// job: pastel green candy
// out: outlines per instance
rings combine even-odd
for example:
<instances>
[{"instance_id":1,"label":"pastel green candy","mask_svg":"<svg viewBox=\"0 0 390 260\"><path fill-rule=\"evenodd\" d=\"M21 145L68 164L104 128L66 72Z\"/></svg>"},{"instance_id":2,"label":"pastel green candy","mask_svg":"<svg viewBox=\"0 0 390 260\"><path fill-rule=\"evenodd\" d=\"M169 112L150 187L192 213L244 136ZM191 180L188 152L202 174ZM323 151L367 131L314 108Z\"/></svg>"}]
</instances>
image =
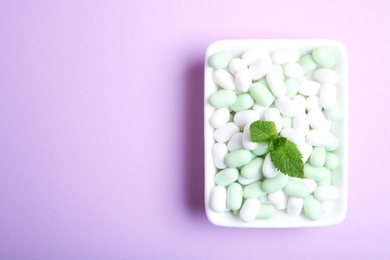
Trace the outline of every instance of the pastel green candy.
<instances>
[{"instance_id":1,"label":"pastel green candy","mask_svg":"<svg viewBox=\"0 0 390 260\"><path fill-rule=\"evenodd\" d=\"M255 157L247 164L242 167L240 172L243 177L249 179L257 178L261 178L262 176L262 168L264 160L263 158L259 157Z\"/></svg>"},{"instance_id":2,"label":"pastel green candy","mask_svg":"<svg viewBox=\"0 0 390 260\"><path fill-rule=\"evenodd\" d=\"M311 220L317 220L321 217L322 213L321 204L312 194L304 199L304 203L303 207L306 217L310 219Z\"/></svg>"},{"instance_id":3,"label":"pastel green candy","mask_svg":"<svg viewBox=\"0 0 390 260\"><path fill-rule=\"evenodd\" d=\"M336 105L330 108L326 109L324 109L326 116L331 120L337 121L341 119L342 117L342 112L341 107L339 103L336 103Z\"/></svg>"},{"instance_id":4,"label":"pastel green candy","mask_svg":"<svg viewBox=\"0 0 390 260\"><path fill-rule=\"evenodd\" d=\"M270 219L274 217L276 213L276 209L275 209L274 205L266 203L261 203L260 208L256 216L256 219L261 219L263 220Z\"/></svg>"},{"instance_id":5,"label":"pastel green candy","mask_svg":"<svg viewBox=\"0 0 390 260\"><path fill-rule=\"evenodd\" d=\"M269 106L274 102L275 98L268 88L264 85L260 83L253 83L250 87L249 92L250 90L250 93L256 102L262 106L268 107Z\"/></svg>"},{"instance_id":6,"label":"pastel green candy","mask_svg":"<svg viewBox=\"0 0 390 260\"><path fill-rule=\"evenodd\" d=\"M304 74L307 74L315 70L318 66L318 65L314 60L311 54L307 54L307 55L302 56L298 62L302 67L304 71Z\"/></svg>"},{"instance_id":7,"label":"pastel green candy","mask_svg":"<svg viewBox=\"0 0 390 260\"><path fill-rule=\"evenodd\" d=\"M230 107L233 111L238 112L244 110L246 110L252 107L254 103L254 101L252 97L249 93L238 94L236 102L232 105Z\"/></svg>"},{"instance_id":8,"label":"pastel green candy","mask_svg":"<svg viewBox=\"0 0 390 260\"><path fill-rule=\"evenodd\" d=\"M230 167L239 167L247 164L251 161L252 157L252 153L250 151L243 149L239 149L228 153L225 157L225 161L227 166Z\"/></svg>"},{"instance_id":9,"label":"pastel green candy","mask_svg":"<svg viewBox=\"0 0 390 260\"><path fill-rule=\"evenodd\" d=\"M330 145L324 148L326 148L326 151L334 151L338 149L340 144L340 142L337 136L334 135L333 137L333 141L332 141L331 145Z\"/></svg>"},{"instance_id":10,"label":"pastel green candy","mask_svg":"<svg viewBox=\"0 0 390 260\"><path fill-rule=\"evenodd\" d=\"M283 189L285 193L289 196L301 198L303 198L307 197L310 193L309 187L304 183L302 182L291 179L290 179L287 185Z\"/></svg>"},{"instance_id":11,"label":"pastel green candy","mask_svg":"<svg viewBox=\"0 0 390 260\"><path fill-rule=\"evenodd\" d=\"M312 55L313 58L318 65L323 68L330 68L334 66L336 61L335 58L335 57L332 52L328 49L323 47L318 47L313 50Z\"/></svg>"},{"instance_id":12,"label":"pastel green candy","mask_svg":"<svg viewBox=\"0 0 390 260\"><path fill-rule=\"evenodd\" d=\"M317 146L319 147L314 147L312 152L310 156L310 164L315 167L320 167L324 166L326 159L326 149L323 147Z\"/></svg>"},{"instance_id":13,"label":"pastel green candy","mask_svg":"<svg viewBox=\"0 0 390 260\"><path fill-rule=\"evenodd\" d=\"M289 177L282 173L278 173L274 178L268 178L264 180L263 185L263 190L267 192L268 193L272 193L283 188L287 185L289 181Z\"/></svg>"},{"instance_id":14,"label":"pastel green candy","mask_svg":"<svg viewBox=\"0 0 390 260\"><path fill-rule=\"evenodd\" d=\"M267 194L262 188L262 183L261 181L257 181L248 185L243 188L243 196L245 199L253 197L254 198L258 198L263 197Z\"/></svg>"},{"instance_id":15,"label":"pastel green candy","mask_svg":"<svg viewBox=\"0 0 390 260\"><path fill-rule=\"evenodd\" d=\"M261 142L257 145L256 149L252 150L252 153L257 156L261 156L267 154L269 151L269 147L268 142Z\"/></svg>"},{"instance_id":16,"label":"pastel green candy","mask_svg":"<svg viewBox=\"0 0 390 260\"><path fill-rule=\"evenodd\" d=\"M286 96L290 98L293 98L298 92L299 88L299 84L298 80L297 80L293 78L288 78L290 79L285 80L285 84L287 88L287 91Z\"/></svg>"},{"instance_id":17,"label":"pastel green candy","mask_svg":"<svg viewBox=\"0 0 390 260\"><path fill-rule=\"evenodd\" d=\"M336 169L339 165L339 157L335 154L331 152L327 152L326 154L326 158L325 167L331 170Z\"/></svg>"},{"instance_id":18,"label":"pastel green candy","mask_svg":"<svg viewBox=\"0 0 390 260\"><path fill-rule=\"evenodd\" d=\"M227 206L232 210L237 210L241 207L242 203L243 195L243 190L241 185L237 183L234 183L230 184L227 190Z\"/></svg>"},{"instance_id":19,"label":"pastel green candy","mask_svg":"<svg viewBox=\"0 0 390 260\"><path fill-rule=\"evenodd\" d=\"M220 90L219 90L211 95L209 99L210 104L214 107L217 108L221 108L228 107L232 105L236 102L237 98L237 96L235 92L231 90L227 90L224 89Z\"/></svg>"},{"instance_id":20,"label":"pastel green candy","mask_svg":"<svg viewBox=\"0 0 390 260\"><path fill-rule=\"evenodd\" d=\"M255 83L260 83L267 87L268 88L269 88L268 83L266 79L266 77L264 77L262 78Z\"/></svg>"},{"instance_id":21,"label":"pastel green candy","mask_svg":"<svg viewBox=\"0 0 390 260\"><path fill-rule=\"evenodd\" d=\"M282 121L282 127L285 128L293 128L293 118L291 117L287 117L282 115L281 117Z\"/></svg>"},{"instance_id":22,"label":"pastel green candy","mask_svg":"<svg viewBox=\"0 0 390 260\"><path fill-rule=\"evenodd\" d=\"M328 177L326 179L319 181L317 181L317 186L331 185L332 183L332 173L330 173Z\"/></svg>"},{"instance_id":23,"label":"pastel green candy","mask_svg":"<svg viewBox=\"0 0 390 260\"><path fill-rule=\"evenodd\" d=\"M307 163L304 166L304 174L306 178L312 179L316 181L321 181L325 180L329 177L331 173L330 170L324 167L314 167L311 165Z\"/></svg>"},{"instance_id":24,"label":"pastel green candy","mask_svg":"<svg viewBox=\"0 0 390 260\"><path fill-rule=\"evenodd\" d=\"M228 66L233 57L231 53L227 51L221 51L219 52L218 52L209 57L208 62L208 64L214 68L215 69L220 69L224 68Z\"/></svg>"},{"instance_id":25,"label":"pastel green candy","mask_svg":"<svg viewBox=\"0 0 390 260\"><path fill-rule=\"evenodd\" d=\"M239 176L239 171L235 168L225 168L217 173L215 176L215 183L220 186L225 186L229 185L237 180Z\"/></svg>"}]
</instances>

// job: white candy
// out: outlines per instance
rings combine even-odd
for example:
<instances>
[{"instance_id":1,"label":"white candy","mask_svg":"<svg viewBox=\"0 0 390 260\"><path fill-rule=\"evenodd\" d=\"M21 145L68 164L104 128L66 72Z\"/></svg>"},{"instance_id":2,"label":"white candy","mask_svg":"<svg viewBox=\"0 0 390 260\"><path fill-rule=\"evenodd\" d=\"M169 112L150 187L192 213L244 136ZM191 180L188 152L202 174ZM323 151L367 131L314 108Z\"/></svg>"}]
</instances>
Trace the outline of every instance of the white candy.
<instances>
[{"instance_id":1,"label":"white candy","mask_svg":"<svg viewBox=\"0 0 390 260\"><path fill-rule=\"evenodd\" d=\"M311 95L313 96L309 96L306 100L306 108L308 112L316 109L321 110L322 108L319 101L319 97L315 95Z\"/></svg>"},{"instance_id":2,"label":"white candy","mask_svg":"<svg viewBox=\"0 0 390 260\"><path fill-rule=\"evenodd\" d=\"M225 211L226 208L227 192L224 186L214 186L211 192L210 197L210 207L213 211L217 212L221 212Z\"/></svg>"},{"instance_id":3,"label":"white candy","mask_svg":"<svg viewBox=\"0 0 390 260\"><path fill-rule=\"evenodd\" d=\"M243 147L247 150L255 150L257 148L258 144L258 143L250 141L250 127L251 123L248 123L244 128L242 137L242 141Z\"/></svg>"},{"instance_id":4,"label":"white candy","mask_svg":"<svg viewBox=\"0 0 390 260\"><path fill-rule=\"evenodd\" d=\"M287 49L281 49L277 50L273 53L272 58L273 62L277 64L284 64L297 62L300 58L300 54L299 50L286 48Z\"/></svg>"},{"instance_id":5,"label":"white candy","mask_svg":"<svg viewBox=\"0 0 390 260\"><path fill-rule=\"evenodd\" d=\"M278 98L277 98L275 102L275 105L283 115L287 117L291 117L295 116L297 112L297 108L295 103L289 98L285 96L283 96Z\"/></svg>"},{"instance_id":6,"label":"white candy","mask_svg":"<svg viewBox=\"0 0 390 260\"><path fill-rule=\"evenodd\" d=\"M260 201L256 198L248 198L244 203L241 209L239 214L239 218L244 222L251 222L254 220L255 220L257 214L260 208Z\"/></svg>"},{"instance_id":7,"label":"white candy","mask_svg":"<svg viewBox=\"0 0 390 260\"><path fill-rule=\"evenodd\" d=\"M312 145L306 143L298 147L298 150L301 152L302 156L302 160L305 164L306 162L310 156L313 150L313 149Z\"/></svg>"},{"instance_id":8,"label":"white candy","mask_svg":"<svg viewBox=\"0 0 390 260\"><path fill-rule=\"evenodd\" d=\"M249 71L250 70L241 70L237 72L235 76L235 83L238 90L242 92L247 92L252 83L252 77Z\"/></svg>"},{"instance_id":9,"label":"white candy","mask_svg":"<svg viewBox=\"0 0 390 260\"><path fill-rule=\"evenodd\" d=\"M237 181L242 185L247 185L255 182L261 180L261 177L263 176L260 176L250 179L245 178L241 176L240 176Z\"/></svg>"},{"instance_id":10,"label":"white candy","mask_svg":"<svg viewBox=\"0 0 390 260\"><path fill-rule=\"evenodd\" d=\"M300 215L301 211L302 211L304 199L303 198L291 197L290 197L288 201L287 210L288 214L293 216L297 216Z\"/></svg>"},{"instance_id":11,"label":"white candy","mask_svg":"<svg viewBox=\"0 0 390 260\"><path fill-rule=\"evenodd\" d=\"M283 210L285 210L287 207L288 197L283 191L283 198L282 202L279 203L274 205L276 209Z\"/></svg>"},{"instance_id":12,"label":"white candy","mask_svg":"<svg viewBox=\"0 0 390 260\"><path fill-rule=\"evenodd\" d=\"M217 143L213 145L212 150L212 156L214 164L218 169L223 169L227 167L225 163L225 157L228 153L228 149L226 145L223 143Z\"/></svg>"},{"instance_id":13,"label":"white candy","mask_svg":"<svg viewBox=\"0 0 390 260\"><path fill-rule=\"evenodd\" d=\"M293 118L293 128L302 133L305 134L309 131L309 119L307 114L302 113L297 115Z\"/></svg>"},{"instance_id":14,"label":"white candy","mask_svg":"<svg viewBox=\"0 0 390 260\"><path fill-rule=\"evenodd\" d=\"M243 138L243 133L239 132L239 133L234 134L230 139L227 145L228 151L234 151L243 148L242 140Z\"/></svg>"},{"instance_id":15,"label":"white candy","mask_svg":"<svg viewBox=\"0 0 390 260\"><path fill-rule=\"evenodd\" d=\"M245 111L240 111L235 114L234 117L234 123L238 126L242 128L249 123L251 123L260 119L260 114L253 110L243 110Z\"/></svg>"},{"instance_id":16,"label":"white candy","mask_svg":"<svg viewBox=\"0 0 390 260\"><path fill-rule=\"evenodd\" d=\"M269 109L269 107L265 107L260 105L256 103L255 103L252 108L254 110L259 113L260 119L263 119L264 117L264 115L265 111Z\"/></svg>"},{"instance_id":17,"label":"white candy","mask_svg":"<svg viewBox=\"0 0 390 260\"><path fill-rule=\"evenodd\" d=\"M230 73L223 69L219 69L219 70L214 71L213 76L213 80L220 86L225 89L231 90L235 90L236 88L235 80L233 76Z\"/></svg>"},{"instance_id":18,"label":"white candy","mask_svg":"<svg viewBox=\"0 0 390 260\"><path fill-rule=\"evenodd\" d=\"M306 96L317 95L319 94L320 86L320 85L318 82L309 80L304 80L300 82L300 84L298 92L302 95Z\"/></svg>"},{"instance_id":19,"label":"white candy","mask_svg":"<svg viewBox=\"0 0 390 260\"><path fill-rule=\"evenodd\" d=\"M238 71L243 70L247 70L248 68L246 64L242 59L238 58L233 58L235 59L232 59L229 65L229 69L232 74L235 75Z\"/></svg>"},{"instance_id":20,"label":"white candy","mask_svg":"<svg viewBox=\"0 0 390 260\"><path fill-rule=\"evenodd\" d=\"M268 199L271 203L275 205L283 203L284 199L285 199L285 195L283 191L283 190L279 189L281 190L274 191L276 192L270 193L268 195Z\"/></svg>"},{"instance_id":21,"label":"white candy","mask_svg":"<svg viewBox=\"0 0 390 260\"><path fill-rule=\"evenodd\" d=\"M315 189L314 194L316 198L320 201L331 201L336 200L339 196L339 191L337 187L330 185L323 185L325 186L320 186Z\"/></svg>"},{"instance_id":22,"label":"white candy","mask_svg":"<svg viewBox=\"0 0 390 260\"><path fill-rule=\"evenodd\" d=\"M309 123L312 129L325 130L327 129L328 123L327 119L321 110L312 110L308 112Z\"/></svg>"},{"instance_id":23,"label":"white candy","mask_svg":"<svg viewBox=\"0 0 390 260\"><path fill-rule=\"evenodd\" d=\"M302 67L302 66L297 63L289 63L285 65L284 66L284 74L289 78L299 78L303 76L304 75L304 71Z\"/></svg>"},{"instance_id":24,"label":"white candy","mask_svg":"<svg viewBox=\"0 0 390 260\"><path fill-rule=\"evenodd\" d=\"M230 112L229 112L228 108L218 108L220 109L216 109L212 114L210 118L210 125L214 128L219 128L225 125L226 125L229 120L230 116Z\"/></svg>"},{"instance_id":25,"label":"white candy","mask_svg":"<svg viewBox=\"0 0 390 260\"><path fill-rule=\"evenodd\" d=\"M313 74L314 79L316 79L319 83L324 84L330 84L335 85L338 81L339 77L338 77L337 73L330 69L318 68L320 69L315 70Z\"/></svg>"},{"instance_id":26,"label":"white candy","mask_svg":"<svg viewBox=\"0 0 390 260\"><path fill-rule=\"evenodd\" d=\"M290 128L284 128L280 133L281 136L285 137L292 142L295 143L298 147L305 144L306 141L305 136L302 132L297 131L296 129Z\"/></svg>"},{"instance_id":27,"label":"white candy","mask_svg":"<svg viewBox=\"0 0 390 260\"><path fill-rule=\"evenodd\" d=\"M272 61L268 58L266 58L255 62L249 67L249 71L253 80L255 81L260 79L266 75L273 69L273 65Z\"/></svg>"},{"instance_id":28,"label":"white candy","mask_svg":"<svg viewBox=\"0 0 390 260\"><path fill-rule=\"evenodd\" d=\"M231 122L229 122L224 126L215 130L214 133L214 138L217 142L221 142L221 143L229 141L232 136L240 131L240 129L235 123Z\"/></svg>"},{"instance_id":29,"label":"white candy","mask_svg":"<svg viewBox=\"0 0 390 260\"><path fill-rule=\"evenodd\" d=\"M265 177L270 178L274 178L279 172L275 167L271 160L271 158L270 153L268 153L265 158L263 164L262 168L263 174Z\"/></svg>"},{"instance_id":30,"label":"white candy","mask_svg":"<svg viewBox=\"0 0 390 260\"><path fill-rule=\"evenodd\" d=\"M275 97L279 97L284 96L287 92L287 87L284 82L283 78L281 74L278 70L273 70L267 74L267 81L270 88Z\"/></svg>"},{"instance_id":31,"label":"white candy","mask_svg":"<svg viewBox=\"0 0 390 260\"><path fill-rule=\"evenodd\" d=\"M269 58L269 56L268 52L264 49L252 49L254 50L249 50L243 53L242 58L243 61L249 66L253 64L254 62L265 58Z\"/></svg>"},{"instance_id":32,"label":"white candy","mask_svg":"<svg viewBox=\"0 0 390 260\"><path fill-rule=\"evenodd\" d=\"M273 121L275 124L277 131L280 132L282 128L282 121L280 113L278 109L274 108L268 108L264 113L264 120L267 121Z\"/></svg>"},{"instance_id":33,"label":"white candy","mask_svg":"<svg viewBox=\"0 0 390 260\"><path fill-rule=\"evenodd\" d=\"M297 95L293 97L292 100L294 103L296 107L296 115L307 112L306 111L306 101L304 97L300 95Z\"/></svg>"},{"instance_id":34,"label":"white candy","mask_svg":"<svg viewBox=\"0 0 390 260\"><path fill-rule=\"evenodd\" d=\"M320 103L322 107L326 109L331 108L336 105L337 99L337 89L335 85L327 84L325 84L321 86L319 97Z\"/></svg>"},{"instance_id":35,"label":"white candy","mask_svg":"<svg viewBox=\"0 0 390 260\"><path fill-rule=\"evenodd\" d=\"M308 132L306 136L307 143L313 146L328 146L332 144L333 140L333 135L331 132L320 130L312 130Z\"/></svg>"}]
</instances>

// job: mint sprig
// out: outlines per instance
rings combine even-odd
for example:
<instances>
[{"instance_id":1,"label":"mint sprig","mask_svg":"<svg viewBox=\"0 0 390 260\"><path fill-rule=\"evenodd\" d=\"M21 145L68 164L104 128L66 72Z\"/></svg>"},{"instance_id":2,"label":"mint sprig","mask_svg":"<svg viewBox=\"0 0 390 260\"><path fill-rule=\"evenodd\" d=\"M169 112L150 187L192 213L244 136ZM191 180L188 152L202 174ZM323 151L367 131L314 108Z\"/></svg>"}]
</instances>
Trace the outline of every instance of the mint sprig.
<instances>
[{"instance_id":1,"label":"mint sprig","mask_svg":"<svg viewBox=\"0 0 390 260\"><path fill-rule=\"evenodd\" d=\"M278 136L276 128L275 123L271 121L261 121L259 120L252 123L250 127L251 141L254 142L260 142L269 141L269 145L271 160L277 170L291 177L304 178L304 164L302 160L302 155L296 145L296 144L290 141L284 137Z\"/></svg>"}]
</instances>

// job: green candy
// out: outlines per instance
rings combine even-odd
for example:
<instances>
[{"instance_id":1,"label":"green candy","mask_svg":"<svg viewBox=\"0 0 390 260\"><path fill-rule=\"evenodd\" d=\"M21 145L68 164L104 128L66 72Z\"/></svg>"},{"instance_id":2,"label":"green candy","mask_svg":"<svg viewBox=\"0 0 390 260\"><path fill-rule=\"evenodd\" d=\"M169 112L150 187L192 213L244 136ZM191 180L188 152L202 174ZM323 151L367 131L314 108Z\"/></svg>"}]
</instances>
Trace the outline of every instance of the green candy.
<instances>
[{"instance_id":1,"label":"green candy","mask_svg":"<svg viewBox=\"0 0 390 260\"><path fill-rule=\"evenodd\" d=\"M244 187L243 192L243 196L245 199L250 198L258 198L263 197L267 194L262 188L262 183L261 181L257 181L257 182L252 183Z\"/></svg>"},{"instance_id":2,"label":"green candy","mask_svg":"<svg viewBox=\"0 0 390 260\"><path fill-rule=\"evenodd\" d=\"M243 177L249 179L257 178L260 177L261 179L262 175L262 168L264 160L263 158L259 157L255 157L247 164L242 167L240 172Z\"/></svg>"},{"instance_id":3,"label":"green candy","mask_svg":"<svg viewBox=\"0 0 390 260\"><path fill-rule=\"evenodd\" d=\"M323 147L314 147L312 152L310 156L310 164L315 167L320 167L324 166L326 159L326 149Z\"/></svg>"},{"instance_id":4,"label":"green candy","mask_svg":"<svg viewBox=\"0 0 390 260\"><path fill-rule=\"evenodd\" d=\"M255 83L260 83L267 87L268 88L269 88L268 83L266 79L266 77L264 77L262 78Z\"/></svg>"},{"instance_id":5,"label":"green candy","mask_svg":"<svg viewBox=\"0 0 390 260\"><path fill-rule=\"evenodd\" d=\"M307 185L302 182L291 179L290 180L286 186L284 188L284 192L289 196L300 198L304 198L308 196L310 193L310 191Z\"/></svg>"},{"instance_id":6,"label":"green candy","mask_svg":"<svg viewBox=\"0 0 390 260\"><path fill-rule=\"evenodd\" d=\"M222 52L218 52L210 56L208 60L208 64L215 69L220 69L224 68L228 66L233 57L231 53L227 51L220 51Z\"/></svg>"},{"instance_id":7,"label":"green candy","mask_svg":"<svg viewBox=\"0 0 390 260\"><path fill-rule=\"evenodd\" d=\"M330 173L328 177L326 179L319 181L317 181L317 186L331 185L332 183L332 173Z\"/></svg>"},{"instance_id":8,"label":"green candy","mask_svg":"<svg viewBox=\"0 0 390 260\"><path fill-rule=\"evenodd\" d=\"M285 128L293 128L293 118L291 117L287 117L282 115L281 117L282 121L282 127Z\"/></svg>"},{"instance_id":9,"label":"green candy","mask_svg":"<svg viewBox=\"0 0 390 260\"><path fill-rule=\"evenodd\" d=\"M326 116L331 120L337 121L341 119L342 117L342 112L341 107L339 103L336 103L336 105L330 108L326 109L324 109Z\"/></svg>"},{"instance_id":10,"label":"green candy","mask_svg":"<svg viewBox=\"0 0 390 260\"><path fill-rule=\"evenodd\" d=\"M331 174L330 170L324 167L314 167L311 165L307 163L304 166L304 174L306 178L312 179L316 181L323 181L327 179L330 175Z\"/></svg>"},{"instance_id":11,"label":"green candy","mask_svg":"<svg viewBox=\"0 0 390 260\"><path fill-rule=\"evenodd\" d=\"M263 220L270 219L275 216L276 212L274 205L265 203L262 203L258 212L256 216L256 219L261 219Z\"/></svg>"},{"instance_id":12,"label":"green candy","mask_svg":"<svg viewBox=\"0 0 390 260\"><path fill-rule=\"evenodd\" d=\"M306 217L310 219L311 220L317 220L321 217L322 211L320 202L312 195L310 195L304 199L304 203L303 207Z\"/></svg>"},{"instance_id":13,"label":"green candy","mask_svg":"<svg viewBox=\"0 0 390 260\"><path fill-rule=\"evenodd\" d=\"M281 189L287 185L289 181L289 177L282 173L278 173L274 178L268 178L265 180L264 181L262 186L263 190L267 192L268 193L272 193L276 191Z\"/></svg>"},{"instance_id":14,"label":"green candy","mask_svg":"<svg viewBox=\"0 0 390 260\"><path fill-rule=\"evenodd\" d=\"M252 107L254 103L254 101L252 97L249 93L238 94L236 102L232 105L230 107L233 111L237 112L241 111L246 110Z\"/></svg>"},{"instance_id":15,"label":"green candy","mask_svg":"<svg viewBox=\"0 0 390 260\"><path fill-rule=\"evenodd\" d=\"M269 106L274 102L275 98L268 88L264 85L260 83L253 83L250 87L249 92L250 90L250 93L256 102L262 106L268 107Z\"/></svg>"},{"instance_id":16,"label":"green candy","mask_svg":"<svg viewBox=\"0 0 390 260\"><path fill-rule=\"evenodd\" d=\"M329 152L326 153L326 158L325 167L331 170L336 169L339 165L339 158L336 154Z\"/></svg>"},{"instance_id":17,"label":"green candy","mask_svg":"<svg viewBox=\"0 0 390 260\"><path fill-rule=\"evenodd\" d=\"M228 107L232 105L236 102L237 98L237 96L235 92L231 90L227 90L224 89L220 90L219 90L211 95L209 99L210 104L214 107L217 108L221 108Z\"/></svg>"},{"instance_id":18,"label":"green candy","mask_svg":"<svg viewBox=\"0 0 390 260\"><path fill-rule=\"evenodd\" d=\"M322 47L318 47L313 50L312 55L313 58L318 65L323 68L330 68L334 66L336 61L335 58L335 57L331 51L326 48Z\"/></svg>"},{"instance_id":19,"label":"green candy","mask_svg":"<svg viewBox=\"0 0 390 260\"><path fill-rule=\"evenodd\" d=\"M292 78L288 78L290 79L285 80L285 84L287 88L287 91L286 96L290 98L293 98L298 92L299 88L299 84L298 80Z\"/></svg>"},{"instance_id":20,"label":"green candy","mask_svg":"<svg viewBox=\"0 0 390 260\"><path fill-rule=\"evenodd\" d=\"M242 203L243 195L243 190L241 185L237 183L234 183L230 184L227 190L227 206L232 210L237 210L241 207Z\"/></svg>"},{"instance_id":21,"label":"green candy","mask_svg":"<svg viewBox=\"0 0 390 260\"><path fill-rule=\"evenodd\" d=\"M233 167L234 168L243 166L247 164L251 161L252 157L252 153L250 151L243 149L238 149L227 154L225 158L226 165L229 167Z\"/></svg>"},{"instance_id":22,"label":"green candy","mask_svg":"<svg viewBox=\"0 0 390 260\"><path fill-rule=\"evenodd\" d=\"M225 168L217 173L215 176L215 183L220 186L225 186L229 185L237 180L239 176L239 171L235 168Z\"/></svg>"},{"instance_id":23,"label":"green candy","mask_svg":"<svg viewBox=\"0 0 390 260\"><path fill-rule=\"evenodd\" d=\"M259 142L255 150L252 150L252 153L257 156L261 156L267 154L269 151L269 147L268 142Z\"/></svg>"},{"instance_id":24,"label":"green candy","mask_svg":"<svg viewBox=\"0 0 390 260\"><path fill-rule=\"evenodd\" d=\"M307 55L302 56L300 60L298 62L302 67L304 71L304 74L307 74L313 71L317 68L318 65L314 60L311 54L307 54Z\"/></svg>"}]
</instances>

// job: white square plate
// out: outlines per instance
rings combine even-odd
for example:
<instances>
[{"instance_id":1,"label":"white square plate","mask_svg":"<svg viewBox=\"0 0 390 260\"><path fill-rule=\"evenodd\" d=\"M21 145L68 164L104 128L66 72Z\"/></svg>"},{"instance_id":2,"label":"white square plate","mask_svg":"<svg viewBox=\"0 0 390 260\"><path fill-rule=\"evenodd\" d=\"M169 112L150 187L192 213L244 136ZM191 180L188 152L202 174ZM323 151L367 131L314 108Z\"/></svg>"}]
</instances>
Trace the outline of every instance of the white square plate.
<instances>
[{"instance_id":1,"label":"white square plate","mask_svg":"<svg viewBox=\"0 0 390 260\"><path fill-rule=\"evenodd\" d=\"M230 227L263 228L280 228L309 227L333 225L339 223L345 219L347 208L348 154L348 91L349 87L348 74L348 62L346 48L341 42L332 40L222 40L211 43L206 51L205 62L204 108L205 154L205 206L207 216L210 222L216 225ZM214 131L209 122L210 117L214 109L208 102L208 97L218 89L212 78L213 68L207 64L210 56L220 51L228 51L232 53L233 57L241 57L242 53L248 50L263 48L267 50L271 55L276 49L287 48L297 48L300 52L301 56L311 52L315 47L326 47L334 53L336 58L336 64L332 69L339 75L339 80L336 85L338 90L338 101L341 106L343 116L341 120L333 122L332 131L340 139L340 146L335 152L338 156L340 160L339 166L336 170L332 170L332 185L337 186L340 192L340 196L334 203L334 209L329 213L323 215L320 219L313 221L305 217L303 212L297 217L288 215L286 211L277 210L277 214L272 219L266 220L258 220L248 223L244 223L230 211L219 213L210 209L210 194L212 189L215 185L214 178L217 171L212 158L212 147L215 142L213 136Z\"/></svg>"}]
</instances>

